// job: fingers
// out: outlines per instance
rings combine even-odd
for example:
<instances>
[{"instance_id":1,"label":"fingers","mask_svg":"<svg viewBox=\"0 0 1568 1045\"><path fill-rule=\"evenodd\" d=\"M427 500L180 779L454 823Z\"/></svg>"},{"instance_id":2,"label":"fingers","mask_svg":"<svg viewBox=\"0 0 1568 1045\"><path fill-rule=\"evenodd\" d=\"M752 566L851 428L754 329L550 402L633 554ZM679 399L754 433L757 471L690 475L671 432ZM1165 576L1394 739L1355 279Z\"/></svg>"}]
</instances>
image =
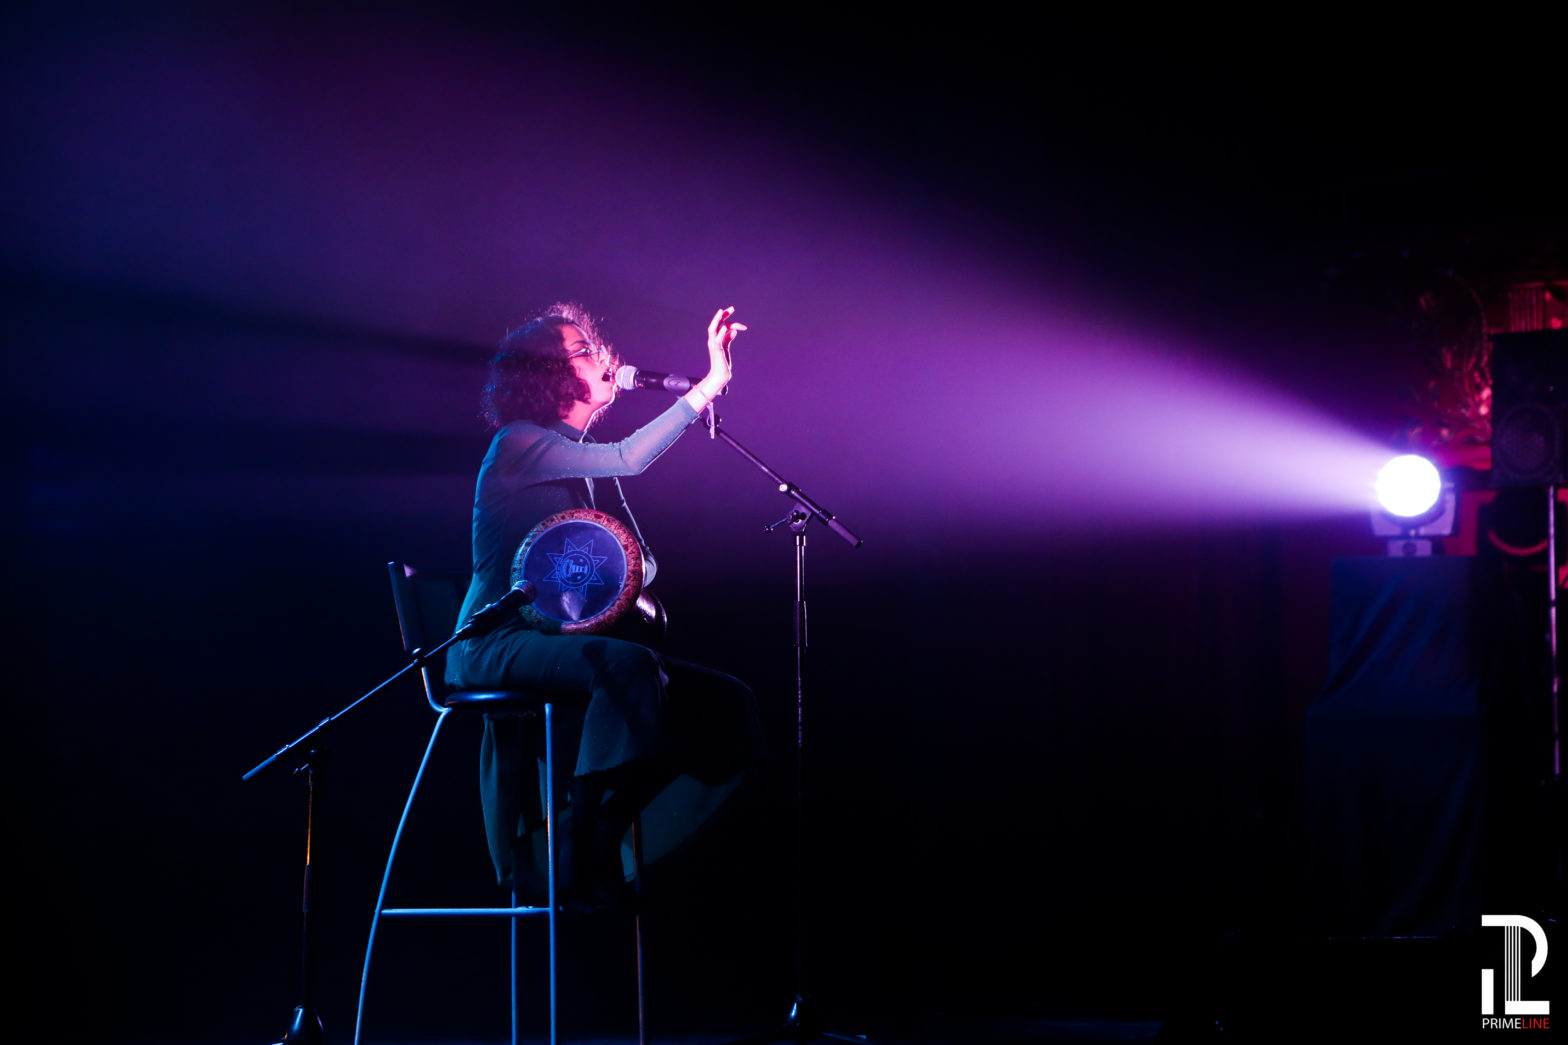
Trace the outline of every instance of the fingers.
<instances>
[{"instance_id":1,"label":"fingers","mask_svg":"<svg viewBox=\"0 0 1568 1045\"><path fill-rule=\"evenodd\" d=\"M716 311L708 327L708 338L711 346L727 349L737 334L747 329L746 324L727 321L736 309L733 305Z\"/></svg>"}]
</instances>

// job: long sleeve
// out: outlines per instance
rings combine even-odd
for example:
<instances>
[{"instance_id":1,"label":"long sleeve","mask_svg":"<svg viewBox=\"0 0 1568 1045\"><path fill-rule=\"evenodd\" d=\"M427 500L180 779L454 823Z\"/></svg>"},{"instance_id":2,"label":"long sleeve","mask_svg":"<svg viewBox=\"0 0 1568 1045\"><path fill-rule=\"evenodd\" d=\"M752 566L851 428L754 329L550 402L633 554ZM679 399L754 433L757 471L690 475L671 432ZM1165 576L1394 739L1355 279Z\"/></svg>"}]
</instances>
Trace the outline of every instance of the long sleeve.
<instances>
[{"instance_id":1,"label":"long sleeve","mask_svg":"<svg viewBox=\"0 0 1568 1045\"><path fill-rule=\"evenodd\" d=\"M502 428L485 469L495 468L497 477L507 482L538 483L568 478L594 478L640 474L675 441L697 415L683 398L628 437L616 443L585 443L568 438L560 433L525 422L519 422Z\"/></svg>"}]
</instances>

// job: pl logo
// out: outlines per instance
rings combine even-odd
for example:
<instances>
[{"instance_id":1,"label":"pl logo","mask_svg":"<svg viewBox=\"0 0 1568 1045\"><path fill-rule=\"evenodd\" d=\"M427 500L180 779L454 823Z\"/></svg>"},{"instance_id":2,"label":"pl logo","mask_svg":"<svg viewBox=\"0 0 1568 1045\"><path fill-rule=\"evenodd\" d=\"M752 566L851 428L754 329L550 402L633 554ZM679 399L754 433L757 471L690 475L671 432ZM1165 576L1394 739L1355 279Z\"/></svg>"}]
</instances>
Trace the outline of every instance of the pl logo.
<instances>
[{"instance_id":1,"label":"pl logo","mask_svg":"<svg viewBox=\"0 0 1568 1045\"><path fill-rule=\"evenodd\" d=\"M1481 993L1482 1029L1549 1030L1549 1001L1524 999L1522 932L1527 930L1533 942L1533 954L1530 961L1529 978L1536 978L1544 966L1548 951L1547 939L1541 926L1531 918L1517 915L1482 915L1482 928L1499 927L1504 929L1503 1017L1496 1016L1495 993L1495 969L1485 967L1481 971Z\"/></svg>"}]
</instances>

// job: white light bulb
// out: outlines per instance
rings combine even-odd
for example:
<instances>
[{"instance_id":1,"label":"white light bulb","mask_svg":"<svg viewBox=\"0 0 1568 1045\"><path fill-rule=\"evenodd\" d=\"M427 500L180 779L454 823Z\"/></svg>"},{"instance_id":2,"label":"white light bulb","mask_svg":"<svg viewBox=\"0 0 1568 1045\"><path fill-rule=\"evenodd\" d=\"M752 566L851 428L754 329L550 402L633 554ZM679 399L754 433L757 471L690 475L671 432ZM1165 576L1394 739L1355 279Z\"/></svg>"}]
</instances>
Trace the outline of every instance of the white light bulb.
<instances>
[{"instance_id":1,"label":"white light bulb","mask_svg":"<svg viewBox=\"0 0 1568 1045\"><path fill-rule=\"evenodd\" d=\"M1381 469L1376 480L1377 499L1383 510L1392 515L1404 518L1420 516L1430 510L1441 495L1442 483L1438 470L1428 459L1415 455L1404 455L1393 458Z\"/></svg>"}]
</instances>

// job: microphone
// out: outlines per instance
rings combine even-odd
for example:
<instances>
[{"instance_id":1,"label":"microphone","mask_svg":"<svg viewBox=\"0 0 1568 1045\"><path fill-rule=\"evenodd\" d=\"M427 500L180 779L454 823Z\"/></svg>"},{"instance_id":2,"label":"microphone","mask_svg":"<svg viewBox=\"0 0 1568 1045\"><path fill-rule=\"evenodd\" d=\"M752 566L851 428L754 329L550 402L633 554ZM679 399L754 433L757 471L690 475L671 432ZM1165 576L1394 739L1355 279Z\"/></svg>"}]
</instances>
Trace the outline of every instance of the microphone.
<instances>
[{"instance_id":1,"label":"microphone","mask_svg":"<svg viewBox=\"0 0 1568 1045\"><path fill-rule=\"evenodd\" d=\"M511 589L499 599L475 612L454 636L454 640L463 640L488 634L496 629L513 613L522 606L530 604L537 598L537 590L531 582L524 581Z\"/></svg>"},{"instance_id":2,"label":"microphone","mask_svg":"<svg viewBox=\"0 0 1568 1045\"><path fill-rule=\"evenodd\" d=\"M623 365L615 373L615 384L623 390L648 389L665 391L676 394L685 394L702 379L643 370L628 365Z\"/></svg>"}]
</instances>

